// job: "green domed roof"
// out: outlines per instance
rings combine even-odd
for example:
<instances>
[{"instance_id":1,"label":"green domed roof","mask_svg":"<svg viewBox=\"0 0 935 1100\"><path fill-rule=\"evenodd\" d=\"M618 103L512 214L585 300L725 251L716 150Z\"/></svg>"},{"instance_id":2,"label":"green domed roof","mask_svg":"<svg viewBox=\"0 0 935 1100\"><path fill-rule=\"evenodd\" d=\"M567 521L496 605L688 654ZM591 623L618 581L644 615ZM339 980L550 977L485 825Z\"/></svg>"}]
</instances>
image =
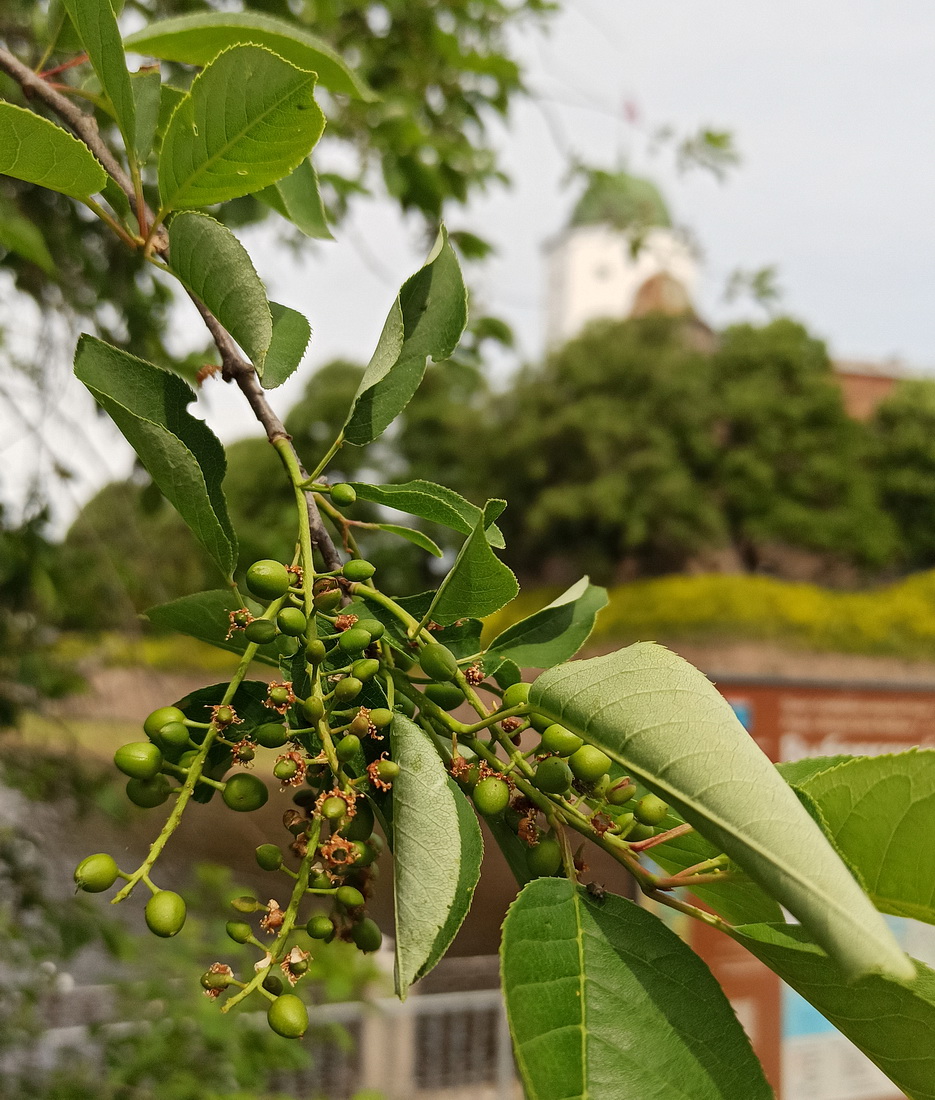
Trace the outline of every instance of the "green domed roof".
<instances>
[{"instance_id":1,"label":"green domed roof","mask_svg":"<svg viewBox=\"0 0 935 1100\"><path fill-rule=\"evenodd\" d=\"M644 229L656 226L667 227L671 225L668 209L657 187L651 181L632 176L624 172L613 173L594 169L589 174L589 184L573 210L570 223L571 227L600 224L606 224L621 230Z\"/></svg>"}]
</instances>

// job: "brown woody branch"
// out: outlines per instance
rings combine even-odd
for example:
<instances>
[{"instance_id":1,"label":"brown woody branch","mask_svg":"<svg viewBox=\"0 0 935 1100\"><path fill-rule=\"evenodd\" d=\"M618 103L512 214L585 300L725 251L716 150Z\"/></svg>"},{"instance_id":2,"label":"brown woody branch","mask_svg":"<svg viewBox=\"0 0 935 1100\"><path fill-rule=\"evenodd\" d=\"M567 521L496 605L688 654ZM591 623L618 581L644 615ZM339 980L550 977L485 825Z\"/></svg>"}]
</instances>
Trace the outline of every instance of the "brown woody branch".
<instances>
[{"instance_id":1,"label":"brown woody branch","mask_svg":"<svg viewBox=\"0 0 935 1100\"><path fill-rule=\"evenodd\" d=\"M4 71L19 84L27 98L37 98L66 123L85 144L133 204L138 200L132 181L102 138L95 119L50 85L41 77L7 50L0 45L0 71ZM224 381L235 382L244 395L271 442L280 439L290 439L282 422L270 406L260 385L254 367L239 354L235 343L225 328L204 304L189 292L190 297L209 331L220 355ZM341 569L342 560L323 522L312 495L307 492L306 497L312 542L318 547L328 570ZM155 250L165 257L168 250L168 238L161 228L155 240ZM146 207L147 222L152 225L153 213Z\"/></svg>"}]
</instances>

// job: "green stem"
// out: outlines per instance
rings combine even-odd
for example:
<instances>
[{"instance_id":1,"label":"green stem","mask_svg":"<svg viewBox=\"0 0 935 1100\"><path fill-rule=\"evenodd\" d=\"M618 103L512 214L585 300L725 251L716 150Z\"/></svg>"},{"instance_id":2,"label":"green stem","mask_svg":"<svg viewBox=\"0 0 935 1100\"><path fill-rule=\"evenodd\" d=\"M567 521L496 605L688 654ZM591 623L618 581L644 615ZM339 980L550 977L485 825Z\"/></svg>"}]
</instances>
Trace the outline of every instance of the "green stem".
<instances>
[{"instance_id":1,"label":"green stem","mask_svg":"<svg viewBox=\"0 0 935 1100\"><path fill-rule=\"evenodd\" d=\"M260 987L272 968L279 960L279 956L293 930L300 904L306 893L309 871L315 859L321 830L321 817L314 817L311 832L308 836L308 848L299 868L291 896L284 914L283 923L277 936L273 943L268 949L271 959L268 965L256 973L251 981L245 985L243 989L225 1003L220 1010L225 1013L255 990Z\"/></svg>"},{"instance_id":2,"label":"green stem","mask_svg":"<svg viewBox=\"0 0 935 1100\"><path fill-rule=\"evenodd\" d=\"M316 480L327 466L330 461L343 445L344 441L343 430L337 437L334 442L314 470L306 480L311 483Z\"/></svg>"},{"instance_id":3,"label":"green stem","mask_svg":"<svg viewBox=\"0 0 935 1100\"><path fill-rule=\"evenodd\" d=\"M178 793L175 804L159 835L150 847L146 860L129 878L126 884L111 901L114 905L130 895L139 881L148 879L149 873L181 819L182 814L201 776L203 766L209 750L219 732L213 721L189 769L188 776ZM251 643L246 648L236 671L227 688L221 701L221 705L230 704L244 678L258 647Z\"/></svg>"}]
</instances>

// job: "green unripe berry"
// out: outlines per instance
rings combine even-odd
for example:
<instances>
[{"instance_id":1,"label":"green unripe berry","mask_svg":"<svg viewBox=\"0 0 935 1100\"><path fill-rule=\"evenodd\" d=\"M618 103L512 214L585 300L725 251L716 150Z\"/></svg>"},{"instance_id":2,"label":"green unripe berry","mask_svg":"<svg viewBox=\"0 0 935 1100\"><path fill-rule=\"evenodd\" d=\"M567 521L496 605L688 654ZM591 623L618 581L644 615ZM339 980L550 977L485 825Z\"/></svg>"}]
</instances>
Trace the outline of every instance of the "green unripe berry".
<instances>
[{"instance_id":1,"label":"green unripe berry","mask_svg":"<svg viewBox=\"0 0 935 1100\"><path fill-rule=\"evenodd\" d=\"M306 657L309 662L315 665L320 664L326 656L327 650L324 642L318 638L314 638L309 641L306 646Z\"/></svg>"},{"instance_id":2,"label":"green unripe berry","mask_svg":"<svg viewBox=\"0 0 935 1100\"><path fill-rule=\"evenodd\" d=\"M147 735L151 737L156 737L163 727L171 723L183 723L186 715L179 708L172 706L165 706L154 711L144 720L143 727Z\"/></svg>"},{"instance_id":3,"label":"green unripe berry","mask_svg":"<svg viewBox=\"0 0 935 1100\"><path fill-rule=\"evenodd\" d=\"M360 738L353 734L347 734L338 743L335 747L335 752L338 759L342 762L347 762L351 760L360 752L361 746Z\"/></svg>"},{"instance_id":4,"label":"green unripe berry","mask_svg":"<svg viewBox=\"0 0 935 1100\"><path fill-rule=\"evenodd\" d=\"M238 812L248 812L256 810L263 806L268 799L268 791L266 785L256 776L246 773L237 773L226 782L222 796L225 803L229 808Z\"/></svg>"},{"instance_id":5,"label":"green unripe berry","mask_svg":"<svg viewBox=\"0 0 935 1100\"><path fill-rule=\"evenodd\" d=\"M276 998L270 1005L267 1012L267 1018L270 1028L277 1034L286 1038L301 1038L304 1034L308 1027L309 1021L308 1011L303 1001L296 995L289 993L284 993Z\"/></svg>"},{"instance_id":6,"label":"green unripe berry","mask_svg":"<svg viewBox=\"0 0 935 1100\"><path fill-rule=\"evenodd\" d=\"M531 684L522 682L511 685L505 689L502 697L502 701L504 708L510 708L525 704L528 700Z\"/></svg>"},{"instance_id":7,"label":"green unripe berry","mask_svg":"<svg viewBox=\"0 0 935 1100\"><path fill-rule=\"evenodd\" d=\"M371 578L375 572L375 566L369 561L362 559L352 559L344 564L342 571L345 578L353 582L362 582Z\"/></svg>"},{"instance_id":8,"label":"green unripe berry","mask_svg":"<svg viewBox=\"0 0 935 1100\"><path fill-rule=\"evenodd\" d=\"M572 782L572 774L568 765L561 757L548 757L538 764L533 779L533 783L536 787L544 792L552 794L563 794L567 792Z\"/></svg>"},{"instance_id":9,"label":"green unripe berry","mask_svg":"<svg viewBox=\"0 0 935 1100\"><path fill-rule=\"evenodd\" d=\"M201 976L200 983L205 990L210 991L220 991L228 988L231 982L230 976L223 972L220 973L209 970Z\"/></svg>"},{"instance_id":10,"label":"green unripe berry","mask_svg":"<svg viewBox=\"0 0 935 1100\"><path fill-rule=\"evenodd\" d=\"M391 723L393 716L393 712L386 708L377 708L370 711L370 721L376 729L380 730L385 728Z\"/></svg>"},{"instance_id":11,"label":"green unripe berry","mask_svg":"<svg viewBox=\"0 0 935 1100\"><path fill-rule=\"evenodd\" d=\"M277 997L283 992L284 985L282 980L277 974L268 974L262 983L263 988Z\"/></svg>"},{"instance_id":12,"label":"green unripe berry","mask_svg":"<svg viewBox=\"0 0 935 1100\"><path fill-rule=\"evenodd\" d=\"M252 935L252 930L250 925L246 922L234 921L228 921L225 926L226 933L230 939L237 943L244 944L248 942Z\"/></svg>"},{"instance_id":13,"label":"green unripe berry","mask_svg":"<svg viewBox=\"0 0 935 1100\"><path fill-rule=\"evenodd\" d=\"M334 925L331 919L321 913L317 913L309 918L306 927L306 932L311 938L325 940L334 933Z\"/></svg>"},{"instance_id":14,"label":"green unripe berry","mask_svg":"<svg viewBox=\"0 0 935 1100\"><path fill-rule=\"evenodd\" d=\"M345 800L335 795L325 798L321 808L321 813L326 819L334 821L343 817L347 810L347 805Z\"/></svg>"},{"instance_id":15,"label":"green unripe berry","mask_svg":"<svg viewBox=\"0 0 935 1100\"><path fill-rule=\"evenodd\" d=\"M584 745L569 757L569 765L576 778L586 783L595 783L608 772L611 765L611 759L604 753L592 745Z\"/></svg>"},{"instance_id":16,"label":"green unripe berry","mask_svg":"<svg viewBox=\"0 0 935 1100\"><path fill-rule=\"evenodd\" d=\"M283 854L281 850L276 844L266 843L257 847L255 853L256 860L259 866L264 870L271 872L278 870L283 865Z\"/></svg>"},{"instance_id":17,"label":"green unripe berry","mask_svg":"<svg viewBox=\"0 0 935 1100\"><path fill-rule=\"evenodd\" d=\"M230 902L231 906L237 911L243 913L253 913L267 908L255 898L251 896L239 896Z\"/></svg>"},{"instance_id":18,"label":"green unripe berry","mask_svg":"<svg viewBox=\"0 0 935 1100\"><path fill-rule=\"evenodd\" d=\"M636 842L649 839L655 835L655 831L652 826L643 824L634 819L634 824L625 838L632 842Z\"/></svg>"},{"instance_id":19,"label":"green unripe berry","mask_svg":"<svg viewBox=\"0 0 935 1100\"><path fill-rule=\"evenodd\" d=\"M178 761L178 766L184 769L187 769L191 767L198 755L198 751L194 749L191 749L182 754Z\"/></svg>"},{"instance_id":20,"label":"green unripe berry","mask_svg":"<svg viewBox=\"0 0 935 1100\"><path fill-rule=\"evenodd\" d=\"M174 891L161 890L151 896L145 907L145 920L148 927L156 935L166 939L179 933L184 925L186 917L186 906L184 900Z\"/></svg>"},{"instance_id":21,"label":"green unripe berry","mask_svg":"<svg viewBox=\"0 0 935 1100\"><path fill-rule=\"evenodd\" d=\"M154 778L161 770L163 763L162 753L156 745L150 742L136 742L124 745L116 751L114 758L115 764L120 771L132 778L145 780Z\"/></svg>"},{"instance_id":22,"label":"green unripe berry","mask_svg":"<svg viewBox=\"0 0 935 1100\"><path fill-rule=\"evenodd\" d=\"M358 626L353 626L341 634L338 640L338 647L344 652L350 654L360 653L371 644L371 636L368 631Z\"/></svg>"},{"instance_id":23,"label":"green unripe berry","mask_svg":"<svg viewBox=\"0 0 935 1100\"><path fill-rule=\"evenodd\" d=\"M419 663L425 673L430 679L442 681L452 680L458 672L458 665L454 654L445 646L439 643L428 643L422 647L418 657Z\"/></svg>"},{"instance_id":24,"label":"green unripe berry","mask_svg":"<svg viewBox=\"0 0 935 1100\"><path fill-rule=\"evenodd\" d=\"M295 761L287 759L276 762L273 768L273 773L274 777L284 783L294 779L298 771L298 766Z\"/></svg>"},{"instance_id":25,"label":"green unripe berry","mask_svg":"<svg viewBox=\"0 0 935 1100\"><path fill-rule=\"evenodd\" d=\"M346 676L335 685L334 692L334 697L337 702L347 702L351 701L358 696L363 687L363 683L357 678L352 676Z\"/></svg>"},{"instance_id":26,"label":"green unripe berry","mask_svg":"<svg viewBox=\"0 0 935 1100\"><path fill-rule=\"evenodd\" d=\"M637 824L634 815L630 812L621 814L616 817L614 827L609 831L623 839L627 838Z\"/></svg>"},{"instance_id":27,"label":"green unripe berry","mask_svg":"<svg viewBox=\"0 0 935 1100\"><path fill-rule=\"evenodd\" d=\"M78 888L86 892L97 893L109 889L114 883L119 875L119 869L115 861L109 854L99 853L87 857L80 862L74 871L74 880Z\"/></svg>"},{"instance_id":28,"label":"green unripe berry","mask_svg":"<svg viewBox=\"0 0 935 1100\"><path fill-rule=\"evenodd\" d=\"M310 876L309 883L310 888L318 890L328 890L334 887L327 873L323 872L319 872Z\"/></svg>"},{"instance_id":29,"label":"green unripe berry","mask_svg":"<svg viewBox=\"0 0 935 1100\"><path fill-rule=\"evenodd\" d=\"M609 804L615 806L619 806L623 805L632 799L637 790L636 785L630 782L622 782L612 786L606 795L606 799Z\"/></svg>"},{"instance_id":30,"label":"green unripe berry","mask_svg":"<svg viewBox=\"0 0 935 1100\"><path fill-rule=\"evenodd\" d=\"M315 723L321 720L325 713L325 706L323 700L316 696L311 696L302 702L302 710L304 715L310 722Z\"/></svg>"},{"instance_id":31,"label":"green unripe berry","mask_svg":"<svg viewBox=\"0 0 935 1100\"><path fill-rule=\"evenodd\" d=\"M424 691L426 697L442 709L448 711L453 710L465 702L464 693L455 683L432 683L425 686Z\"/></svg>"},{"instance_id":32,"label":"green unripe berry","mask_svg":"<svg viewBox=\"0 0 935 1100\"><path fill-rule=\"evenodd\" d=\"M540 747L541 751L555 754L564 757L570 756L581 748L583 744L583 740L572 732L559 724L552 724L543 732Z\"/></svg>"},{"instance_id":33,"label":"green unripe berry","mask_svg":"<svg viewBox=\"0 0 935 1100\"><path fill-rule=\"evenodd\" d=\"M528 719L533 729L542 734L550 725L554 724L553 720L544 715L534 712L529 714Z\"/></svg>"},{"instance_id":34,"label":"green unripe berry","mask_svg":"<svg viewBox=\"0 0 935 1100\"><path fill-rule=\"evenodd\" d=\"M316 610L323 612L329 612L337 608L342 603L343 595L340 588L336 587L323 588L314 596L313 603Z\"/></svg>"},{"instance_id":35,"label":"green unripe berry","mask_svg":"<svg viewBox=\"0 0 935 1100\"><path fill-rule=\"evenodd\" d=\"M295 607L285 607L278 613L276 623L282 634L292 637L298 637L304 634L308 626L306 617L300 609Z\"/></svg>"},{"instance_id":36,"label":"green unripe berry","mask_svg":"<svg viewBox=\"0 0 935 1100\"><path fill-rule=\"evenodd\" d=\"M355 853L352 862L353 866L366 867L373 863L377 856L376 850L369 845L361 841L352 841L351 847Z\"/></svg>"},{"instance_id":37,"label":"green unripe berry","mask_svg":"<svg viewBox=\"0 0 935 1100\"><path fill-rule=\"evenodd\" d=\"M400 773L400 767L396 762L387 759L379 761L376 769L378 777L382 780L387 782L391 782L397 778Z\"/></svg>"},{"instance_id":38,"label":"green unripe berry","mask_svg":"<svg viewBox=\"0 0 935 1100\"><path fill-rule=\"evenodd\" d=\"M376 619L372 618L361 618L355 625L369 632L373 641L382 637L385 632L385 627L383 623Z\"/></svg>"},{"instance_id":39,"label":"green unripe berry","mask_svg":"<svg viewBox=\"0 0 935 1100\"><path fill-rule=\"evenodd\" d=\"M350 886L342 886L337 889L335 896L337 902L349 909L354 909L362 907L365 903L365 899L362 893L354 887Z\"/></svg>"},{"instance_id":40,"label":"green unripe berry","mask_svg":"<svg viewBox=\"0 0 935 1100\"><path fill-rule=\"evenodd\" d=\"M374 813L369 802L365 799L359 799L356 805L356 813L347 826L342 830L342 834L349 840L366 841L370 838L374 827Z\"/></svg>"},{"instance_id":41,"label":"green unripe berry","mask_svg":"<svg viewBox=\"0 0 935 1100\"><path fill-rule=\"evenodd\" d=\"M478 782L473 791L473 797L476 808L483 816L492 817L504 811L509 803L510 795L510 788L505 781L497 777L488 777Z\"/></svg>"},{"instance_id":42,"label":"green unripe berry","mask_svg":"<svg viewBox=\"0 0 935 1100\"><path fill-rule=\"evenodd\" d=\"M246 626L244 633L245 638L251 643L258 645L265 645L274 641L277 633L275 624L271 621L266 619L256 619Z\"/></svg>"},{"instance_id":43,"label":"green unripe berry","mask_svg":"<svg viewBox=\"0 0 935 1100\"><path fill-rule=\"evenodd\" d=\"M368 718L364 713L360 713L348 724L348 732L360 738L368 735L370 731L370 723Z\"/></svg>"},{"instance_id":44,"label":"green unripe berry","mask_svg":"<svg viewBox=\"0 0 935 1100\"><path fill-rule=\"evenodd\" d=\"M380 664L378 660L374 659L361 659L354 662L351 669L352 675L365 682L371 679L380 670Z\"/></svg>"},{"instance_id":45,"label":"green unripe berry","mask_svg":"<svg viewBox=\"0 0 935 1100\"><path fill-rule=\"evenodd\" d=\"M154 738L159 747L169 751L182 749L186 749L189 745L190 739L189 728L180 722L170 722L161 728Z\"/></svg>"},{"instance_id":46,"label":"green unripe berry","mask_svg":"<svg viewBox=\"0 0 935 1100\"><path fill-rule=\"evenodd\" d=\"M402 695L397 695L394 705L396 709L411 719L415 714L416 708L414 702L406 696Z\"/></svg>"},{"instance_id":47,"label":"green unripe berry","mask_svg":"<svg viewBox=\"0 0 935 1100\"><path fill-rule=\"evenodd\" d=\"M215 714L215 722L218 727L225 727L231 724L234 720L236 716L232 707L228 704L222 704L217 707Z\"/></svg>"},{"instance_id":48,"label":"green unripe berry","mask_svg":"<svg viewBox=\"0 0 935 1100\"><path fill-rule=\"evenodd\" d=\"M277 685L269 689L269 701L278 707L288 705L291 693L289 689L282 685Z\"/></svg>"},{"instance_id":49,"label":"green unripe berry","mask_svg":"<svg viewBox=\"0 0 935 1100\"><path fill-rule=\"evenodd\" d=\"M330 488L330 495L333 503L340 507L352 505L356 501L357 497L356 491L352 485L347 483L337 483Z\"/></svg>"},{"instance_id":50,"label":"green unripe berry","mask_svg":"<svg viewBox=\"0 0 935 1100\"><path fill-rule=\"evenodd\" d=\"M638 821L643 825L652 826L660 825L669 810L666 803L655 795L647 794L636 803L633 812Z\"/></svg>"},{"instance_id":51,"label":"green unripe berry","mask_svg":"<svg viewBox=\"0 0 935 1100\"><path fill-rule=\"evenodd\" d=\"M539 844L527 850L526 857L527 865L531 873L536 876L552 876L558 871L562 862L561 848L557 839L552 836L547 835L540 838Z\"/></svg>"},{"instance_id":52,"label":"green unripe berry","mask_svg":"<svg viewBox=\"0 0 935 1100\"><path fill-rule=\"evenodd\" d=\"M154 808L164 803L170 795L171 786L164 775L159 774L151 779L129 779L126 785L126 793L129 800L138 807L145 808Z\"/></svg>"},{"instance_id":53,"label":"green unripe berry","mask_svg":"<svg viewBox=\"0 0 935 1100\"><path fill-rule=\"evenodd\" d=\"M287 728L281 723L263 723L253 731L253 737L259 745L269 748L278 748L284 745L287 739Z\"/></svg>"},{"instance_id":54,"label":"green unripe berry","mask_svg":"<svg viewBox=\"0 0 935 1100\"><path fill-rule=\"evenodd\" d=\"M257 561L248 568L246 575L246 585L255 596L265 600L275 600L285 595L290 586L291 577L283 563L269 559Z\"/></svg>"},{"instance_id":55,"label":"green unripe berry","mask_svg":"<svg viewBox=\"0 0 935 1100\"><path fill-rule=\"evenodd\" d=\"M376 923L370 918L365 917L351 928L351 936L353 941L362 952L369 953L377 951L382 943L382 934Z\"/></svg>"}]
</instances>

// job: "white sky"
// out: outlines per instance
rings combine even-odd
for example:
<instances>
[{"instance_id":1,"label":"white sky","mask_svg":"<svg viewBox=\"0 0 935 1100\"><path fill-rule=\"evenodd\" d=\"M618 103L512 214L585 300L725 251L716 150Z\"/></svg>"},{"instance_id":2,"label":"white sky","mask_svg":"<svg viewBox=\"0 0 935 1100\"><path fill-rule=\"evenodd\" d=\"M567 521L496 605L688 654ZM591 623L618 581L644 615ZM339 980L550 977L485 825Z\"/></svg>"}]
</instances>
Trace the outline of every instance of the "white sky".
<instances>
[{"instance_id":1,"label":"white sky","mask_svg":"<svg viewBox=\"0 0 935 1100\"><path fill-rule=\"evenodd\" d=\"M567 151L594 165L616 168L622 157L634 172L653 175L662 185L676 219L692 231L704 252L699 309L713 323L758 313L750 304L726 306L724 284L732 269L777 265L785 310L806 322L840 358L899 359L913 369L935 368L935 217L935 163L931 135L935 104L935 6L926 0L825 0L820 4L803 0L687 0L650 5L629 0L566 0L547 37L527 32L515 41L536 98L515 108L509 128L496 128L513 188L497 188L466 211L449 215L451 228L474 228L497 243L498 257L470 273L482 305L509 319L519 337L519 358L536 358L542 347L544 274L541 247L565 222L578 191L563 185ZM405 222L389 202L371 202L337 233L337 242L311 246L301 263L276 248L266 232L250 231L243 238L274 298L303 311L313 323L314 341L300 376L275 394L281 411L295 399L311 369L339 354L366 360L399 284L421 263L423 246L415 221ZM32 479L55 455L79 475L53 492L58 529L97 486L130 469L130 454L116 432L103 423L83 424L91 403L64 367L45 407L37 407L21 387L19 405L32 427L0 404L0 493L19 502ZM651 156L645 134L666 122L687 133L703 125L732 130L744 161L722 185L700 171L679 178L667 155ZM225 441L253 432L254 425L237 392L217 384L203 392L203 414ZM642 123L635 127L623 119L623 103L637 103Z\"/></svg>"}]
</instances>

